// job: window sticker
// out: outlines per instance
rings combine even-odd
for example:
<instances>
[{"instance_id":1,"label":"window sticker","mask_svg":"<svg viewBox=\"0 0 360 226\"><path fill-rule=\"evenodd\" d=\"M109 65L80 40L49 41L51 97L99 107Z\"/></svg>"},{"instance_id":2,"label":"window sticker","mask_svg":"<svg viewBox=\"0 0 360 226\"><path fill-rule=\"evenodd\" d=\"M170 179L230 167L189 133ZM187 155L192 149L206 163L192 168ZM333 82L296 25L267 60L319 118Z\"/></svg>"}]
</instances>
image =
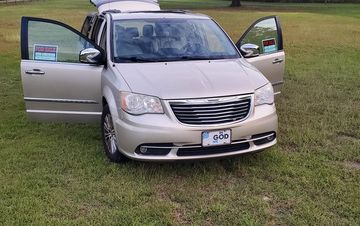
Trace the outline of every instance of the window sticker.
<instances>
[{"instance_id":1,"label":"window sticker","mask_svg":"<svg viewBox=\"0 0 360 226\"><path fill-rule=\"evenodd\" d=\"M50 45L34 44L33 58L34 60L47 61L57 61L58 51L58 46L54 45Z\"/></svg>"},{"instance_id":2,"label":"window sticker","mask_svg":"<svg viewBox=\"0 0 360 226\"><path fill-rule=\"evenodd\" d=\"M274 38L270 39L267 39L262 41L263 49L264 53L269 53L278 51L277 50L276 43L276 39Z\"/></svg>"}]
</instances>

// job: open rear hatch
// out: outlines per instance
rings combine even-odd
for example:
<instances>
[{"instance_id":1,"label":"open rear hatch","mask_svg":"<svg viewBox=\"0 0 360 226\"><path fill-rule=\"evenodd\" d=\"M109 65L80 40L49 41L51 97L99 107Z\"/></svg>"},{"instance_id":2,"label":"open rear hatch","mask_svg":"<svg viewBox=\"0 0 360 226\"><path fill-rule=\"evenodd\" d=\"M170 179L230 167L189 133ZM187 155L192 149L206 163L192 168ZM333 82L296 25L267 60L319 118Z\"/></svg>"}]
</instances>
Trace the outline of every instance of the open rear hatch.
<instances>
[{"instance_id":1,"label":"open rear hatch","mask_svg":"<svg viewBox=\"0 0 360 226\"><path fill-rule=\"evenodd\" d=\"M123 12L136 11L155 11L160 10L160 6L159 5L158 0L90 0L91 3L96 6L100 14L104 11L111 10L119 10Z\"/></svg>"}]
</instances>

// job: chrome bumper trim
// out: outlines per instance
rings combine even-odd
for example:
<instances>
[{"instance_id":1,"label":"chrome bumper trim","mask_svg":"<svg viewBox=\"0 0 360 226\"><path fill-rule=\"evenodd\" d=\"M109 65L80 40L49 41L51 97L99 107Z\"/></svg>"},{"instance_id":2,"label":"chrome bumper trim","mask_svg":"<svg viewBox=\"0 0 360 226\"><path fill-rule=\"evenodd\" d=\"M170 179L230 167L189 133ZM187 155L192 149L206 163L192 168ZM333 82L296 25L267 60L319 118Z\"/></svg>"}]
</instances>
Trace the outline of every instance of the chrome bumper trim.
<instances>
[{"instance_id":1,"label":"chrome bumper trim","mask_svg":"<svg viewBox=\"0 0 360 226\"><path fill-rule=\"evenodd\" d=\"M146 145L142 146L139 146L145 148L162 149L180 149L195 148L199 148L203 147L202 145L198 145L182 146L151 146ZM233 141L230 145L234 144L238 144L251 142L267 138L275 135L275 133L271 133L271 134L264 136L256 138L250 139L246 139L234 142Z\"/></svg>"}]
</instances>

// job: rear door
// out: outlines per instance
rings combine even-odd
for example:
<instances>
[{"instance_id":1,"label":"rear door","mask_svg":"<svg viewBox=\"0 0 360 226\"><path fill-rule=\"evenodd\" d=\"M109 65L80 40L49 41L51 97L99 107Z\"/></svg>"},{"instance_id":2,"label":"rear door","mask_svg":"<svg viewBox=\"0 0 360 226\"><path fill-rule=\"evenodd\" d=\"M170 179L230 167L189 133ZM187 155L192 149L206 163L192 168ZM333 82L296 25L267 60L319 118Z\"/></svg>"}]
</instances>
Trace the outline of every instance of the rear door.
<instances>
[{"instance_id":1,"label":"rear door","mask_svg":"<svg viewBox=\"0 0 360 226\"><path fill-rule=\"evenodd\" d=\"M46 19L23 17L21 31L21 73L26 111L30 119L38 121L62 121L83 122L96 121L100 119L102 108L101 99L101 75L105 66L80 63L79 58L80 51L86 48L95 48L103 52L99 47L86 37L79 32L65 24L55 21Z\"/></svg>"},{"instance_id":2,"label":"rear door","mask_svg":"<svg viewBox=\"0 0 360 226\"><path fill-rule=\"evenodd\" d=\"M268 16L270 17L265 17L258 20L249 27L249 28L243 35L236 44L238 48L242 53L248 62L253 65L261 71L273 85L275 94L279 94L281 90L284 80L283 81L285 66L285 53L283 47L283 40L281 27L279 19L277 16ZM244 52L247 44L251 44L252 48L257 47L258 49L258 54L254 53L255 54L248 54L248 52Z\"/></svg>"}]
</instances>

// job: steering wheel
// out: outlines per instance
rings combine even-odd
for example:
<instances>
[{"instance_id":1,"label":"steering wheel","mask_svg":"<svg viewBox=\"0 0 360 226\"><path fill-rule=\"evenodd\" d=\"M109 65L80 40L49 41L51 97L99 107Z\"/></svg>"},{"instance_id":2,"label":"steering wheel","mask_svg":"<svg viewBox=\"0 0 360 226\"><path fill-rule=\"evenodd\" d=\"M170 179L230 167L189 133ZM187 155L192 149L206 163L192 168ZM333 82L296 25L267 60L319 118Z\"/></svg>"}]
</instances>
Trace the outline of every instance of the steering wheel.
<instances>
[{"instance_id":1,"label":"steering wheel","mask_svg":"<svg viewBox=\"0 0 360 226\"><path fill-rule=\"evenodd\" d=\"M190 53L194 53L194 50L193 45L192 45L189 43L188 43L184 46L183 46L181 50L185 53L187 54Z\"/></svg>"}]
</instances>

